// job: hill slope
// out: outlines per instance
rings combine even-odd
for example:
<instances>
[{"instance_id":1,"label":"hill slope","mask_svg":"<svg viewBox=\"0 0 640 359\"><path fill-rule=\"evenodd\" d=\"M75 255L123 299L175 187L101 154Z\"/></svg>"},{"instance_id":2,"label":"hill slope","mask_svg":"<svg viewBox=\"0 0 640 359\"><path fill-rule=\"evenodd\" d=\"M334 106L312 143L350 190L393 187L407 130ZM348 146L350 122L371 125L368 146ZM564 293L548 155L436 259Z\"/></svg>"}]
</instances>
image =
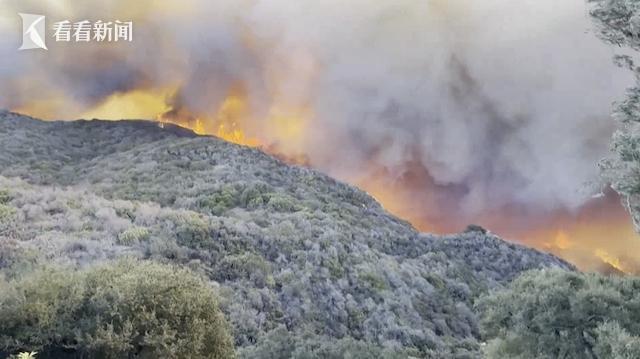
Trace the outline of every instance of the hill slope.
<instances>
[{"instance_id":1,"label":"hill slope","mask_svg":"<svg viewBox=\"0 0 640 359\"><path fill-rule=\"evenodd\" d=\"M482 292L501 286L525 270L552 266L571 269L570 265L553 256L505 242L492 235L476 231L444 237L418 233L407 223L389 214L366 193L307 168L288 165L257 150L232 144L213 137L198 136L187 130L143 121L102 121L46 122L7 112L0 112L0 268L8 275L40 263L54 262L85 266L106 259L129 255L184 264L206 275L219 290L222 300L221 306L234 330L235 342L241 356L254 357L328 356L360 351L371 357L408 353L428 357L477 356L478 326L472 303Z\"/></svg>"}]
</instances>

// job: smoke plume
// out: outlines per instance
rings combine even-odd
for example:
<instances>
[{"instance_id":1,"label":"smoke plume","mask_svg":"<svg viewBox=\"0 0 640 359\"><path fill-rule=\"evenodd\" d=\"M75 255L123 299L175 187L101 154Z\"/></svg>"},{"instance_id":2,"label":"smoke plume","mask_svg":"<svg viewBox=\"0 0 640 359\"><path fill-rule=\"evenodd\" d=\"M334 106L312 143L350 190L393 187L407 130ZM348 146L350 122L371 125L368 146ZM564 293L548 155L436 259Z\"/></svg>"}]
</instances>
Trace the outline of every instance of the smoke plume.
<instances>
[{"instance_id":1,"label":"smoke plume","mask_svg":"<svg viewBox=\"0 0 640 359\"><path fill-rule=\"evenodd\" d=\"M448 230L462 223L514 212L529 219L560 211L570 213L581 207L599 188L585 190L585 183L597 183L597 161L606 155L614 123L609 119L610 105L632 83L629 75L611 65L612 52L592 34L586 6L582 0L427 0L348 0L301 1L297 0L216 0L136 1L37 1L9 0L0 13L0 106L50 118L72 119L89 113L113 96L135 93L159 97L144 114L219 122L226 118L246 136L289 155L304 155L313 166L370 190L391 208L429 229ZM20 37L18 12L45 14L48 20L134 20L133 43L61 44L48 39L49 52L18 51ZM242 103L228 110L229 97ZM114 116L127 117L124 106Z\"/></svg>"}]
</instances>

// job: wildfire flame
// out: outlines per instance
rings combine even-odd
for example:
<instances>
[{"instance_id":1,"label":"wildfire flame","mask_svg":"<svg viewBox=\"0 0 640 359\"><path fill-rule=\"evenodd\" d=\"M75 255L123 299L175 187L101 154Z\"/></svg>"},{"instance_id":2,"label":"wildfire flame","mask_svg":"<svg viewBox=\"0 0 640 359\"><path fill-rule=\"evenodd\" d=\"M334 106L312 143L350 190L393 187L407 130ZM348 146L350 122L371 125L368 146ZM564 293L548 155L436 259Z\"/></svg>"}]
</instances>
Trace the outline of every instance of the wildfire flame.
<instances>
[{"instance_id":1,"label":"wildfire flame","mask_svg":"<svg viewBox=\"0 0 640 359\"><path fill-rule=\"evenodd\" d=\"M473 221L506 239L551 252L589 270L613 270L640 274L640 241L627 214L614 193L570 211L557 208L576 205L584 198L559 198L574 182L570 168L564 177L562 162L549 172L567 182L535 201L524 200L521 208L511 202L520 186L514 182L496 205L489 196L501 191L483 187L511 175L512 169L526 183L530 175L538 175L532 198L547 185L545 173L536 174L536 166L517 167L519 154L508 160L508 171L490 167L478 183L467 183L476 166L509 154L512 145L531 153L531 161L571 160L593 142L604 150L609 123L601 120L615 94L612 89L623 89L634 80L610 66L610 51L591 34L582 33L589 23L583 12L584 2L546 0L517 3L507 0L484 2L442 0L422 2L364 1L342 9L325 2L313 2L195 1L101 1L102 10L114 18L136 20L135 43L54 44L46 54L17 52L8 40L10 51L3 53L0 93L2 107L44 119L155 119L159 125L174 123L193 130L196 134L216 136L232 142L259 148L287 162L315 166L368 192L389 211L424 231L441 233L458 232ZM95 5L81 6L83 2L45 1L41 10L52 18L77 20L95 17ZM10 39L19 27L17 16L0 17L0 34ZM9 1L7 14L18 12L24 1ZM550 59L545 53L563 53L562 61L527 61ZM561 151L546 151L543 147L555 142ZM546 208L535 208L544 200L555 201ZM413 145L420 147L416 155L407 154ZM444 152L461 148L450 159ZM515 133L514 144L503 141ZM326 25L334 23L351 24L347 27ZM591 166L588 159L576 167ZM539 141L542 132L550 137Z\"/></svg>"},{"instance_id":2,"label":"wildfire flame","mask_svg":"<svg viewBox=\"0 0 640 359\"><path fill-rule=\"evenodd\" d=\"M621 263L620 259L614 257L605 251L601 249L596 249L595 251L595 255L601 259L606 263L610 265L621 272L626 272L625 269Z\"/></svg>"},{"instance_id":3,"label":"wildfire flame","mask_svg":"<svg viewBox=\"0 0 640 359\"><path fill-rule=\"evenodd\" d=\"M167 99L172 97L176 89L167 88L159 91L135 90L130 92L113 94L92 109L81 114L81 118L121 119L126 118L155 118L160 124L171 123L188 128L201 135L212 135L234 143L259 148L287 162L302 165L313 165L298 145L304 140L308 118L312 115L308 109L287 107L280 104L272 104L263 118L256 118L250 110L246 96L237 93L229 94L211 114L196 114L181 108L173 108L167 104ZM640 273L640 242L629 218L615 195L610 194L605 198L597 199L581 208L577 213L551 213L545 217L511 214L507 211L478 218L477 222L503 237L555 254L568 260L584 270L632 273ZM424 174L417 170L400 178L390 169L372 168L370 172L357 179L348 179L354 184L368 192L389 211L407 220L420 230L441 233L461 231L463 223L451 222L455 209L442 208L442 217L427 219L421 216L421 209L436 204L431 202L435 194L424 190L430 186ZM14 110L47 119L48 103L34 103L29 106ZM512 223L517 216L525 217L527 223L531 218L534 224L519 226ZM267 128L268 136L263 133Z\"/></svg>"}]
</instances>

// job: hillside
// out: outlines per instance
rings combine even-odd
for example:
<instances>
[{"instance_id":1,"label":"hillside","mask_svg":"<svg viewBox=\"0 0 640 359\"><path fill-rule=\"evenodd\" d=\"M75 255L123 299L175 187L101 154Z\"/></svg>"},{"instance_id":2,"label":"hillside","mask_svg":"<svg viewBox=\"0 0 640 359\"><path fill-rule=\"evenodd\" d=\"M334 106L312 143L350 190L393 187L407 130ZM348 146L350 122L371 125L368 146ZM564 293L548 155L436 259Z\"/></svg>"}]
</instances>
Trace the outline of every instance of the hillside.
<instances>
[{"instance_id":1,"label":"hillside","mask_svg":"<svg viewBox=\"0 0 640 359\"><path fill-rule=\"evenodd\" d=\"M8 277L44 263L69 264L82 267L127 255L184 265L208 277L221 295L221 307L232 327L239 357L339 357L347 351L362 351L366 357L390 357L407 353L424 357L477 357L479 330L473 303L480 294L504 285L524 270L545 267L573 268L556 257L503 241L490 233L471 231L457 235L439 236L419 233L409 224L387 213L375 200L362 191L307 168L290 166L256 149L240 146L173 126L144 121L101 121L45 122L8 112L0 112L0 268Z\"/></svg>"}]
</instances>

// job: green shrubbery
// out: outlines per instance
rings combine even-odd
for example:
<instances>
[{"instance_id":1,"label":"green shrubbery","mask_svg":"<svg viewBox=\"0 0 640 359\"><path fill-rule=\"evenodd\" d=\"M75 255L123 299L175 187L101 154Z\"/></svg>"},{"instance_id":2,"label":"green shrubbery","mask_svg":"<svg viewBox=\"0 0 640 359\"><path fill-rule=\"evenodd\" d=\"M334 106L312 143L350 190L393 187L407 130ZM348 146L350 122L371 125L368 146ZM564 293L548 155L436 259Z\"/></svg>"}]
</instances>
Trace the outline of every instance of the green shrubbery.
<instances>
[{"instance_id":1,"label":"green shrubbery","mask_svg":"<svg viewBox=\"0 0 640 359\"><path fill-rule=\"evenodd\" d=\"M118 235L118 243L124 245L131 245L149 239L150 234L149 230L143 227L138 227L134 226L127 229Z\"/></svg>"},{"instance_id":2,"label":"green shrubbery","mask_svg":"<svg viewBox=\"0 0 640 359\"><path fill-rule=\"evenodd\" d=\"M308 333L294 335L281 327L270 332L262 338L255 346L239 351L239 355L243 358L284 358L307 359L341 359L345 358L358 359L401 359L415 357L420 354L415 351L404 349L395 350L382 347L371 343L355 340L351 338L336 339L319 336Z\"/></svg>"},{"instance_id":3,"label":"green shrubbery","mask_svg":"<svg viewBox=\"0 0 640 359\"><path fill-rule=\"evenodd\" d=\"M132 255L188 266L219 282L220 306L232 328L239 356L250 358L386 358L394 355L430 358L474 358L479 356L477 316L470 307L478 295L489 288L499 288L524 270L549 266L570 267L556 258L502 242L495 237L477 231L444 237L418 234L412 227L387 213L365 193L306 168L285 165L259 151L229 144L214 138L178 138L174 131L143 122L41 122L0 112L0 142L6 150L0 153L0 188L11 189L5 205L13 207L15 220L8 241L0 240L0 275L13 277L44 264L72 264L85 269L108 258ZM39 350L39 358L70 342L72 353L94 358L105 343L139 341L125 334L116 320L113 335L93 322L107 323L111 317L75 316L82 333L94 333L89 337L47 328L43 335L19 337L24 344L10 344L9 351ZM118 276L115 287L73 305L73 313L84 313L98 297L118 304L131 299ZM4 326L15 332L40 326L23 320L13 327ZM12 282L0 288L0 300L7 297L16 283ZM157 357L200 356L180 347L184 354L162 354ZM86 292L86 274L79 274L81 294ZM74 288L64 275L59 276L65 291ZM62 318L67 309L61 306L55 317ZM282 325L276 336L269 335Z\"/></svg>"},{"instance_id":4,"label":"green shrubbery","mask_svg":"<svg viewBox=\"0 0 640 359\"><path fill-rule=\"evenodd\" d=\"M224 185L211 194L199 198L196 206L200 209L217 216L223 215L229 210L235 208L256 209L265 207L280 212L294 212L301 209L295 198L283 193L273 191L273 189L263 182L258 181L254 183L238 183L231 185Z\"/></svg>"},{"instance_id":5,"label":"green shrubbery","mask_svg":"<svg viewBox=\"0 0 640 359\"><path fill-rule=\"evenodd\" d=\"M268 285L273 285L273 278L271 274L272 270L270 263L259 255L251 253L246 253L238 255L228 255L223 258L217 266L218 279L222 281L251 280L257 287L261 288Z\"/></svg>"},{"instance_id":6,"label":"green shrubbery","mask_svg":"<svg viewBox=\"0 0 640 359\"><path fill-rule=\"evenodd\" d=\"M202 248L207 246L207 242L211 241L211 234L212 228L207 218L193 213L185 213L180 215L174 216L173 220L176 226L175 233L178 244L191 248Z\"/></svg>"},{"instance_id":7,"label":"green shrubbery","mask_svg":"<svg viewBox=\"0 0 640 359\"><path fill-rule=\"evenodd\" d=\"M252 209L261 208L269 200L268 195L271 191L270 187L266 183L262 182L257 182L247 186L243 190L241 194L241 204L246 208Z\"/></svg>"},{"instance_id":8,"label":"green shrubbery","mask_svg":"<svg viewBox=\"0 0 640 359\"><path fill-rule=\"evenodd\" d=\"M4 189L3 189L1 190L0 191L0 204L7 204L10 200L11 202L12 197L8 190Z\"/></svg>"},{"instance_id":9,"label":"green shrubbery","mask_svg":"<svg viewBox=\"0 0 640 359\"><path fill-rule=\"evenodd\" d=\"M482 315L481 323L486 337L489 341L486 350L487 358L622 358L640 358L640 278L628 277L621 278L556 270L530 271L517 279L504 290L490 293L479 302L479 311Z\"/></svg>"},{"instance_id":10,"label":"green shrubbery","mask_svg":"<svg viewBox=\"0 0 640 359\"><path fill-rule=\"evenodd\" d=\"M640 336L635 336L631 335L616 322L606 322L606 323L599 325L596 331L598 340L595 347L594 352L601 358L640 359Z\"/></svg>"},{"instance_id":11,"label":"green shrubbery","mask_svg":"<svg viewBox=\"0 0 640 359\"><path fill-rule=\"evenodd\" d=\"M269 199L268 204L269 208L275 211L280 212L294 212L300 210L300 208L297 204L295 200L289 196L282 194L272 194Z\"/></svg>"},{"instance_id":12,"label":"green shrubbery","mask_svg":"<svg viewBox=\"0 0 640 359\"><path fill-rule=\"evenodd\" d=\"M635 83L626 89L624 98L615 102L612 117L619 122L617 129L612 138L611 147L613 155L599 163L604 177L603 183L608 183L621 195L627 208L630 212L637 230L640 230L640 178L639 174L640 166L640 82L637 52L640 50L640 33L638 29L640 14L640 8L637 1L631 0L587 0L591 17L595 24L598 37L606 43L625 50L615 52L614 63L619 67L630 70L630 78L635 78Z\"/></svg>"},{"instance_id":13,"label":"green shrubbery","mask_svg":"<svg viewBox=\"0 0 640 359\"><path fill-rule=\"evenodd\" d=\"M19 279L0 282L0 346L7 354L28 350L38 350L38 358L55 357L127 358L125 357L156 358L229 358L234 356L232 341L227 328L227 324L218 308L216 298L209 285L186 270L153 262L128 259L80 271L57 268L46 268L37 270Z\"/></svg>"},{"instance_id":14,"label":"green shrubbery","mask_svg":"<svg viewBox=\"0 0 640 359\"><path fill-rule=\"evenodd\" d=\"M240 199L240 192L233 186L224 186L216 192L198 201L198 207L206 210L215 215L222 215L228 210L237 206Z\"/></svg>"},{"instance_id":15,"label":"green shrubbery","mask_svg":"<svg viewBox=\"0 0 640 359\"><path fill-rule=\"evenodd\" d=\"M16 212L15 208L4 204L0 204L0 235L8 235L14 227L16 218Z\"/></svg>"}]
</instances>

